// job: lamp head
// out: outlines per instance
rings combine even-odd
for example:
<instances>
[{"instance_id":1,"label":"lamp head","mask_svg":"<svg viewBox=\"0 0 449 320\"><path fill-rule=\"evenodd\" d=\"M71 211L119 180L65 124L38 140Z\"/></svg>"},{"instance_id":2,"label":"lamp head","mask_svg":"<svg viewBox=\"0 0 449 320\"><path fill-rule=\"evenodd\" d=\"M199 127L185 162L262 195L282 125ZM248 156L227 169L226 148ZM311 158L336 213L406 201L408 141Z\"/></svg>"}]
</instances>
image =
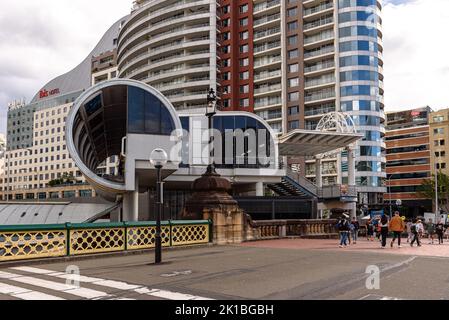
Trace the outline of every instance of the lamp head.
<instances>
[{"instance_id":1,"label":"lamp head","mask_svg":"<svg viewBox=\"0 0 449 320\"><path fill-rule=\"evenodd\" d=\"M162 149L158 148L154 150L153 150L150 156L150 163L155 167L163 167L167 162L168 158L167 153Z\"/></svg>"}]
</instances>

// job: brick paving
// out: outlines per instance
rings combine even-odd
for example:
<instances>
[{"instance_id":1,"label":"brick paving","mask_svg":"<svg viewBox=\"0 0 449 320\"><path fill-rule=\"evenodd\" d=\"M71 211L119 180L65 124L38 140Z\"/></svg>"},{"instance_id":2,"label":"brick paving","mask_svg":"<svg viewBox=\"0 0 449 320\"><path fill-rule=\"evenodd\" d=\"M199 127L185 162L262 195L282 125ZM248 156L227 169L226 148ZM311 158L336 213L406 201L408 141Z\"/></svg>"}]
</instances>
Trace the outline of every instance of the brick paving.
<instances>
[{"instance_id":1,"label":"brick paving","mask_svg":"<svg viewBox=\"0 0 449 320\"><path fill-rule=\"evenodd\" d=\"M367 252L389 254L423 256L438 257L449 257L449 241L445 239L445 243L441 245L438 245L438 241L434 241L435 244L430 244L428 239L421 239L422 247L417 247L416 244L412 248L406 239L402 239L402 248L397 248L397 240L393 248L390 247L391 238L387 238L387 246L385 249L381 249L381 243L376 239L373 241L368 241L362 237L356 244L353 244L345 248L339 248L339 241L334 239L286 239L259 241L243 243L241 246L248 247L262 248L308 250L322 250L354 252Z\"/></svg>"}]
</instances>

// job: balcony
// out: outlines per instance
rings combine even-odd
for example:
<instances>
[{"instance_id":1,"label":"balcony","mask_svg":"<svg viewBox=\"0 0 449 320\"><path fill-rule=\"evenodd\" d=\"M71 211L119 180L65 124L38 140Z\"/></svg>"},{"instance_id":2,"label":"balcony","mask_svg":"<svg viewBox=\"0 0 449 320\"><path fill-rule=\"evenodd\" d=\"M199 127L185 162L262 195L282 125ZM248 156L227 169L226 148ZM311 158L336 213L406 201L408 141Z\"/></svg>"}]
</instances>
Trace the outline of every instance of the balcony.
<instances>
[{"instance_id":1,"label":"balcony","mask_svg":"<svg viewBox=\"0 0 449 320\"><path fill-rule=\"evenodd\" d=\"M327 16L325 17L320 19L309 23L304 24L304 31L309 31L307 30L313 29L326 25L333 23L334 19L333 20L333 16Z\"/></svg>"},{"instance_id":2,"label":"balcony","mask_svg":"<svg viewBox=\"0 0 449 320\"><path fill-rule=\"evenodd\" d=\"M279 55L277 56L266 57L259 59L255 60L254 65L254 67L261 67L273 64L273 63L277 63L282 61L282 57Z\"/></svg>"},{"instance_id":3,"label":"balcony","mask_svg":"<svg viewBox=\"0 0 449 320\"><path fill-rule=\"evenodd\" d=\"M335 51L334 45L328 45L326 46L322 46L322 47L311 50L309 50L305 51L304 56L305 59L313 58L327 54L334 53Z\"/></svg>"},{"instance_id":4,"label":"balcony","mask_svg":"<svg viewBox=\"0 0 449 320\"><path fill-rule=\"evenodd\" d=\"M305 116L308 117L319 115L328 114L326 113L334 112L335 110L335 106L333 105L329 105L331 106L322 107L313 109L305 110Z\"/></svg>"},{"instance_id":5,"label":"balcony","mask_svg":"<svg viewBox=\"0 0 449 320\"><path fill-rule=\"evenodd\" d=\"M255 40L270 36L272 35L279 34L281 30L280 27L276 27L276 28L269 29L261 31L260 31L254 33L254 38Z\"/></svg>"},{"instance_id":6,"label":"balcony","mask_svg":"<svg viewBox=\"0 0 449 320\"><path fill-rule=\"evenodd\" d=\"M322 91L306 94L305 98L305 102L319 101L322 100L328 99L335 98L335 90L325 90L327 91Z\"/></svg>"},{"instance_id":7,"label":"balcony","mask_svg":"<svg viewBox=\"0 0 449 320\"><path fill-rule=\"evenodd\" d=\"M305 45L309 45L313 43L319 42L321 41L330 40L334 38L334 34L333 30L326 30L328 31L324 31L316 35L307 37L304 38L304 43Z\"/></svg>"},{"instance_id":8,"label":"balcony","mask_svg":"<svg viewBox=\"0 0 449 320\"><path fill-rule=\"evenodd\" d=\"M269 16L265 16L261 18L257 19L254 20L254 26L258 26L267 23L277 20L279 20L281 17L279 13L278 14L274 14Z\"/></svg>"},{"instance_id":9,"label":"balcony","mask_svg":"<svg viewBox=\"0 0 449 320\"><path fill-rule=\"evenodd\" d=\"M280 48L281 44L281 42L279 41L275 41L273 42L265 43L265 44L257 46L254 47L254 53L259 53L270 50L278 48Z\"/></svg>"},{"instance_id":10,"label":"balcony","mask_svg":"<svg viewBox=\"0 0 449 320\"><path fill-rule=\"evenodd\" d=\"M272 0L274 1L269 1L261 3L254 5L253 12L256 13L260 12L273 7L280 5L280 0Z\"/></svg>"},{"instance_id":11,"label":"balcony","mask_svg":"<svg viewBox=\"0 0 449 320\"><path fill-rule=\"evenodd\" d=\"M321 4L321 5L310 8L304 10L304 17L307 17L323 11L333 8L333 2L328 2Z\"/></svg>"},{"instance_id":12,"label":"balcony","mask_svg":"<svg viewBox=\"0 0 449 320\"><path fill-rule=\"evenodd\" d=\"M317 78L313 78L310 80L305 81L305 88L318 87L318 86L329 85L335 83L335 76L333 75L329 75L327 76L322 76Z\"/></svg>"},{"instance_id":13,"label":"balcony","mask_svg":"<svg viewBox=\"0 0 449 320\"><path fill-rule=\"evenodd\" d=\"M269 92L281 90L282 86L281 87L281 83L276 83L278 84L260 86L254 90L254 93L257 94L267 93Z\"/></svg>"},{"instance_id":14,"label":"balcony","mask_svg":"<svg viewBox=\"0 0 449 320\"><path fill-rule=\"evenodd\" d=\"M273 71L265 71L255 74L254 79L256 81L267 79L271 78L280 77L282 74L281 70L277 70Z\"/></svg>"},{"instance_id":15,"label":"balcony","mask_svg":"<svg viewBox=\"0 0 449 320\"><path fill-rule=\"evenodd\" d=\"M331 185L329 186L324 186L318 190L318 197L322 199L345 199L349 201L353 200L355 198L356 200L358 195L357 192L357 187L355 186L341 185Z\"/></svg>"},{"instance_id":16,"label":"balcony","mask_svg":"<svg viewBox=\"0 0 449 320\"><path fill-rule=\"evenodd\" d=\"M306 74L311 73L323 70L330 69L335 67L335 62L332 60L328 60L330 61L327 61L320 63L307 67L304 68L305 75Z\"/></svg>"}]
</instances>

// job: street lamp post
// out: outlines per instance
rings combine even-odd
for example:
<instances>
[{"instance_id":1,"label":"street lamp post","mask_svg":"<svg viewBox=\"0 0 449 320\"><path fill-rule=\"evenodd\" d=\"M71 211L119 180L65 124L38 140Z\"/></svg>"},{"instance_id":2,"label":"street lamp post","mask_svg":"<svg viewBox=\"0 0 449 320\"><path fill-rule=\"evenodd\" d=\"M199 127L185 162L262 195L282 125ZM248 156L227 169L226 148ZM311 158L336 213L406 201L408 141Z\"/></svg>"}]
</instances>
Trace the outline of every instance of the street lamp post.
<instances>
[{"instance_id":1,"label":"street lamp post","mask_svg":"<svg viewBox=\"0 0 449 320\"><path fill-rule=\"evenodd\" d=\"M209 164L207 170L208 173L216 172L215 171L214 150L212 145L213 143L213 134L212 130L213 126L213 118L216 114L216 102L217 98L214 89L211 88L207 96L206 116L208 117L208 128L210 137L209 142L209 146L212 150L209 154L210 159L209 160Z\"/></svg>"},{"instance_id":2,"label":"street lamp post","mask_svg":"<svg viewBox=\"0 0 449 320\"><path fill-rule=\"evenodd\" d=\"M160 264L162 261L162 250L161 227L161 220L163 200L163 188L162 184L161 171L163 167L167 162L168 157L166 152L162 149L159 148L152 151L150 158L150 162L157 170L157 210L156 223L155 246L155 264Z\"/></svg>"}]
</instances>

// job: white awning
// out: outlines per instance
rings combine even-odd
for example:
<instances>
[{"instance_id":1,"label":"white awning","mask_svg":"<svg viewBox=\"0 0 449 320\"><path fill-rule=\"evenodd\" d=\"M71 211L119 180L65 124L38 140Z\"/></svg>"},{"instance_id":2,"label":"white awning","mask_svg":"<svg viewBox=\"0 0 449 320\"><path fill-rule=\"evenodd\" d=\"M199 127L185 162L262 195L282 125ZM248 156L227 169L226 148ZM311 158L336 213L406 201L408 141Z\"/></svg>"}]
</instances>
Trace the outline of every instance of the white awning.
<instances>
[{"instance_id":1,"label":"white awning","mask_svg":"<svg viewBox=\"0 0 449 320\"><path fill-rule=\"evenodd\" d=\"M313 156L346 147L364 137L363 134L325 132L297 129L284 135L279 138L279 152L280 156Z\"/></svg>"}]
</instances>

